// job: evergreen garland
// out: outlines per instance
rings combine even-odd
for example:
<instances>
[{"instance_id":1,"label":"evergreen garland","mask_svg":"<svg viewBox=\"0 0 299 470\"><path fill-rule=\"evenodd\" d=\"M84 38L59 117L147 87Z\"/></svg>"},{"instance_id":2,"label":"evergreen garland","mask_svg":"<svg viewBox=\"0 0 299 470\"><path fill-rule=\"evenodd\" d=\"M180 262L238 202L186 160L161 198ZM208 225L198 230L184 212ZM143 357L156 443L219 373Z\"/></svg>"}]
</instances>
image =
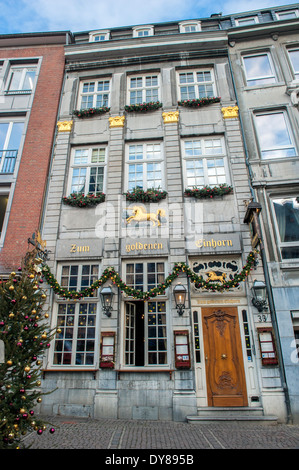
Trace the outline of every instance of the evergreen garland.
<instances>
[{"instance_id":1,"label":"evergreen garland","mask_svg":"<svg viewBox=\"0 0 299 470\"><path fill-rule=\"evenodd\" d=\"M73 114L80 118L89 117L95 115L102 114L110 111L110 108L108 107L100 107L98 108L94 107L92 108L88 108L84 109L76 110L73 111Z\"/></svg>"},{"instance_id":2,"label":"evergreen garland","mask_svg":"<svg viewBox=\"0 0 299 470\"><path fill-rule=\"evenodd\" d=\"M167 192L159 189L154 188L150 188L146 190L141 189L143 188L136 187L131 190L123 194L126 196L126 200L128 201L143 202L156 202L166 198L167 194Z\"/></svg>"},{"instance_id":3,"label":"evergreen garland","mask_svg":"<svg viewBox=\"0 0 299 470\"><path fill-rule=\"evenodd\" d=\"M172 271L164 281L164 282L149 291L144 292L126 285L112 266L105 269L101 277L89 287L84 289L79 292L66 289L61 287L51 272L50 268L45 264L43 268L43 273L46 280L56 294L66 299L73 300L80 299L91 296L94 291L100 287L109 279L127 295L140 300L148 300L159 295L165 294L165 290L170 286L180 273L186 273L187 277L192 281L196 288L201 288L213 292L222 292L239 286L239 284L245 280L253 266L255 266L256 261L255 257L257 252L249 252L246 263L240 272L234 275L233 279L215 283L215 282L203 279L203 276L195 274L185 262L176 263Z\"/></svg>"},{"instance_id":4,"label":"evergreen garland","mask_svg":"<svg viewBox=\"0 0 299 470\"><path fill-rule=\"evenodd\" d=\"M128 112L144 112L158 109L162 107L162 103L158 101L154 102L146 102L138 104L130 105L126 105L125 107L125 111Z\"/></svg>"},{"instance_id":5,"label":"evergreen garland","mask_svg":"<svg viewBox=\"0 0 299 470\"><path fill-rule=\"evenodd\" d=\"M97 193L95 194L91 193L86 195L83 193L73 193L69 195L71 196L66 197L66 196L62 198L62 202L67 205L79 207L88 207L96 205L105 201L105 194L103 193Z\"/></svg>"},{"instance_id":6,"label":"evergreen garland","mask_svg":"<svg viewBox=\"0 0 299 470\"><path fill-rule=\"evenodd\" d=\"M220 102L221 98L219 97L214 97L210 98L206 97L208 98L194 99L193 99L178 101L178 105L180 106L196 108L204 106L210 104Z\"/></svg>"},{"instance_id":7,"label":"evergreen garland","mask_svg":"<svg viewBox=\"0 0 299 470\"><path fill-rule=\"evenodd\" d=\"M212 198L216 196L221 196L232 193L233 192L233 188L232 187L225 184L220 184L222 185L212 187L208 186L202 187L204 188L199 188L195 187L191 189L189 188L185 190L184 195L186 197L193 197L198 199L207 198Z\"/></svg>"}]
</instances>

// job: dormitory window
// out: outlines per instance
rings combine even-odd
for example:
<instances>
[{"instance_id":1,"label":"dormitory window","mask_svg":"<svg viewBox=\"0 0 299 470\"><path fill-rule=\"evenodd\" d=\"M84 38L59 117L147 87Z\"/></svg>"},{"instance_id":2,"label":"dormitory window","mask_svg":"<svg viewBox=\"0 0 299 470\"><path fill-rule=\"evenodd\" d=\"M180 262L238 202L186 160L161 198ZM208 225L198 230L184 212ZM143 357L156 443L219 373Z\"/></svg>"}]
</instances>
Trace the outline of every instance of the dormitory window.
<instances>
[{"instance_id":1,"label":"dormitory window","mask_svg":"<svg viewBox=\"0 0 299 470\"><path fill-rule=\"evenodd\" d=\"M82 299L75 302L58 300L57 307L57 326L60 331L56 333L54 344L53 359L53 365L66 366L94 366L96 362L97 326L98 295L96 291L92 297ZM60 266L60 272L61 286L71 291L77 291L89 287L92 283L98 279L99 271L98 265L87 265L66 265Z\"/></svg>"},{"instance_id":2,"label":"dormitory window","mask_svg":"<svg viewBox=\"0 0 299 470\"><path fill-rule=\"evenodd\" d=\"M190 100L195 99L208 98L216 96L215 84L213 70L197 70L199 71L187 72L179 72L179 90L180 100Z\"/></svg>"},{"instance_id":3,"label":"dormitory window","mask_svg":"<svg viewBox=\"0 0 299 470\"><path fill-rule=\"evenodd\" d=\"M179 23L179 27L180 33L189 33L201 31L201 22L199 21L185 21L181 23Z\"/></svg>"},{"instance_id":4,"label":"dormitory window","mask_svg":"<svg viewBox=\"0 0 299 470\"><path fill-rule=\"evenodd\" d=\"M273 63L270 54L266 52L266 53L248 55L243 57L247 82L247 86L253 86L269 84L276 82L276 77Z\"/></svg>"},{"instance_id":5,"label":"dormitory window","mask_svg":"<svg viewBox=\"0 0 299 470\"><path fill-rule=\"evenodd\" d=\"M75 149L73 153L73 158L71 182L70 193L96 194L104 191L104 183L106 159L106 147L100 147Z\"/></svg>"},{"instance_id":6,"label":"dormitory window","mask_svg":"<svg viewBox=\"0 0 299 470\"><path fill-rule=\"evenodd\" d=\"M163 173L162 164L163 160L162 153L162 144L158 142L142 143L131 144L126 148L127 153L126 157L127 161L127 172L128 190L131 190L137 187L145 189L163 187Z\"/></svg>"},{"instance_id":7,"label":"dormitory window","mask_svg":"<svg viewBox=\"0 0 299 470\"><path fill-rule=\"evenodd\" d=\"M133 27L133 37L143 37L152 36L154 33L154 27L151 25L146 25L141 26Z\"/></svg>"},{"instance_id":8,"label":"dormitory window","mask_svg":"<svg viewBox=\"0 0 299 470\"><path fill-rule=\"evenodd\" d=\"M186 186L189 188L195 187L214 186L226 183L229 183L227 164L225 154L223 138L219 137L220 138L206 138L187 140L183 141L182 146L185 176L186 180Z\"/></svg>"},{"instance_id":9,"label":"dormitory window","mask_svg":"<svg viewBox=\"0 0 299 470\"><path fill-rule=\"evenodd\" d=\"M259 21L257 16L253 16L251 17L235 18L236 27L237 26L247 26L257 24Z\"/></svg>"},{"instance_id":10,"label":"dormitory window","mask_svg":"<svg viewBox=\"0 0 299 470\"><path fill-rule=\"evenodd\" d=\"M273 112L256 114L255 119L257 129L258 139L262 159L281 158L296 156L296 151L288 117L284 110Z\"/></svg>"},{"instance_id":11,"label":"dormitory window","mask_svg":"<svg viewBox=\"0 0 299 470\"><path fill-rule=\"evenodd\" d=\"M148 74L143 76L132 76L128 78L128 88L129 96L128 101L130 105L133 105L155 101L160 101L159 92L159 76L156 74Z\"/></svg>"},{"instance_id":12,"label":"dormitory window","mask_svg":"<svg viewBox=\"0 0 299 470\"><path fill-rule=\"evenodd\" d=\"M109 40L110 35L110 31L108 30L102 30L98 31L90 33L89 38L89 42L97 42Z\"/></svg>"},{"instance_id":13,"label":"dormitory window","mask_svg":"<svg viewBox=\"0 0 299 470\"><path fill-rule=\"evenodd\" d=\"M287 10L289 11L284 11L276 12L277 18L280 20L286 20L296 18L299 16L299 14L298 10Z\"/></svg>"},{"instance_id":14,"label":"dormitory window","mask_svg":"<svg viewBox=\"0 0 299 470\"><path fill-rule=\"evenodd\" d=\"M273 199L273 204L278 234L279 234L280 248L282 259L299 259L299 197L287 197L285 198L278 199Z\"/></svg>"},{"instance_id":15,"label":"dormitory window","mask_svg":"<svg viewBox=\"0 0 299 470\"><path fill-rule=\"evenodd\" d=\"M109 107L110 87L110 79L102 79L98 80L86 81L81 83L80 94L80 103L79 105L80 109L86 109L94 107L98 108L103 107Z\"/></svg>"}]
</instances>

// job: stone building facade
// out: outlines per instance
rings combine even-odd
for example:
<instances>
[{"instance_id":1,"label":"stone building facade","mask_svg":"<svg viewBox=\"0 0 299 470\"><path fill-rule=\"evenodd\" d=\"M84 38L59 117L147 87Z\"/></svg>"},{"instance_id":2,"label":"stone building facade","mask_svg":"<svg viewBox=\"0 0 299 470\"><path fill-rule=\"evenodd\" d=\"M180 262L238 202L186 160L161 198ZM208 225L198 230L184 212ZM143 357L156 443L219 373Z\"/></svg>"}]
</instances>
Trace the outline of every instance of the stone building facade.
<instances>
[{"instance_id":1,"label":"stone building facade","mask_svg":"<svg viewBox=\"0 0 299 470\"><path fill-rule=\"evenodd\" d=\"M283 369L283 378L287 392L289 409L294 423L299 423L299 402L298 395L299 385L298 360L299 296L299 248L299 231L298 180L299 172L298 149L298 130L299 118L298 109L299 75L298 66L299 60L298 37L299 12L298 3L283 9L264 12L263 18L260 12L252 12L251 18L255 18L255 22L239 31L237 29L229 31L229 54L234 76L240 114L246 145L246 157L250 171L254 200L261 205L261 224L265 273L268 280L268 294L270 301L270 309L261 313L266 327L270 314L276 324L277 334L282 357Z\"/></svg>"},{"instance_id":2,"label":"stone building facade","mask_svg":"<svg viewBox=\"0 0 299 470\"><path fill-rule=\"evenodd\" d=\"M246 218L252 193L228 49L228 31L241 26L231 17L213 15L209 19L122 28L74 34L74 43L65 47L66 77L63 87L47 195L42 236L51 252L48 262L49 304L52 326L60 328L44 362L43 385L45 391L56 389L53 393L45 396L40 409L42 413L53 414L134 419L191 420L223 409L268 418L275 414L282 422L287 418L286 400L271 315L261 326L261 313L253 306L251 289L255 280L265 282L260 253L253 254L252 237ZM100 300L109 286L113 294L112 309L105 309ZM186 296L184 307L176 306L175 293L177 285ZM150 202L143 199L142 193L152 189ZM97 193L102 202L93 206ZM195 197L194 186L202 197Z\"/></svg>"}]
</instances>

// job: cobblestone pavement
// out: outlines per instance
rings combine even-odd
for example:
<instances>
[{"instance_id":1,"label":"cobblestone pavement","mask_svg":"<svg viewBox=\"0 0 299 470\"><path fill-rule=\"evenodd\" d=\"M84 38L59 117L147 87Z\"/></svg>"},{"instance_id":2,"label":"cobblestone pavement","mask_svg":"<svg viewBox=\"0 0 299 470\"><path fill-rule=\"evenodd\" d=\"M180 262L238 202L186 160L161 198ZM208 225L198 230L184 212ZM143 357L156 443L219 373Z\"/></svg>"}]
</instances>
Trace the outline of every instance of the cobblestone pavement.
<instances>
[{"instance_id":1,"label":"cobblestone pavement","mask_svg":"<svg viewBox=\"0 0 299 470\"><path fill-rule=\"evenodd\" d=\"M186 422L154 421L103 419L96 420L84 418L76 418L58 417L42 418L47 421L55 428L55 434L50 434L48 429L40 436L33 432L25 436L23 440L24 444L32 449L104 449L118 452L122 449L161 449L166 452L170 450L182 449L299 449L299 425L291 425L279 424L271 425L236 422L226 422L207 424L190 424Z\"/></svg>"}]
</instances>

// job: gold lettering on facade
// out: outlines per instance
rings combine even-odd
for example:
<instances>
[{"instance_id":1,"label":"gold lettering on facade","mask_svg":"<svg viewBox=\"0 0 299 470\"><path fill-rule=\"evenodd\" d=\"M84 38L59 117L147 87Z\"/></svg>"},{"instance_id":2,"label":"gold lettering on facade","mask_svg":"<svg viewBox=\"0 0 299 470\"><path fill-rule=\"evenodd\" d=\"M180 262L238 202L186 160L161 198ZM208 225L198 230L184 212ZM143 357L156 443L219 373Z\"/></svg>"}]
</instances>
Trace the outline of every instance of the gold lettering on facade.
<instances>
[{"instance_id":1,"label":"gold lettering on facade","mask_svg":"<svg viewBox=\"0 0 299 470\"><path fill-rule=\"evenodd\" d=\"M70 250L71 254L72 253L89 252L90 251L90 247L88 246L79 246L75 244L72 244Z\"/></svg>"},{"instance_id":2,"label":"gold lettering on facade","mask_svg":"<svg viewBox=\"0 0 299 470\"><path fill-rule=\"evenodd\" d=\"M145 243L137 242L133 244L126 244L126 252L128 253L133 251L150 250L162 250L163 248L163 244L161 243Z\"/></svg>"},{"instance_id":3,"label":"gold lettering on facade","mask_svg":"<svg viewBox=\"0 0 299 470\"><path fill-rule=\"evenodd\" d=\"M199 248L206 247L216 248L217 247L227 247L232 246L232 240L216 240L212 239L210 240L200 239L195 241L195 245Z\"/></svg>"}]
</instances>

